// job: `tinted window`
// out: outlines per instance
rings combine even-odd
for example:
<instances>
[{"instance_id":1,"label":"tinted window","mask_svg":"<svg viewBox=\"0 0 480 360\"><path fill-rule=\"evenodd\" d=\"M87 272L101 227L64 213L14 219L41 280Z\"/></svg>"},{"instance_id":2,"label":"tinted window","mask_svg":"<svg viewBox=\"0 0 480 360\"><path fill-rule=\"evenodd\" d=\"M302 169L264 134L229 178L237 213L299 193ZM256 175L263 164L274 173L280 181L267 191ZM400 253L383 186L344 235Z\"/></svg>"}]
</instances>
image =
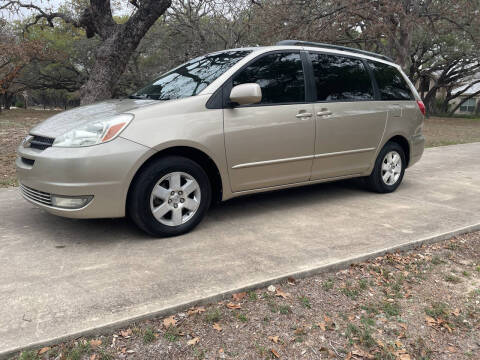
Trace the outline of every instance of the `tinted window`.
<instances>
[{"instance_id":1,"label":"tinted window","mask_svg":"<svg viewBox=\"0 0 480 360\"><path fill-rule=\"evenodd\" d=\"M145 98L160 100L165 100L182 98L196 95L200 92L240 60L250 53L250 51L226 51L224 52L211 54L194 59L183 65L163 75L152 83L131 96L134 98Z\"/></svg>"},{"instance_id":2,"label":"tinted window","mask_svg":"<svg viewBox=\"0 0 480 360\"><path fill-rule=\"evenodd\" d=\"M361 60L339 56L315 53L311 53L312 62L317 92L317 101L351 101L374 100L374 93L370 77Z\"/></svg>"},{"instance_id":3,"label":"tinted window","mask_svg":"<svg viewBox=\"0 0 480 360\"><path fill-rule=\"evenodd\" d=\"M407 83L404 78L397 69L389 65L377 62L369 61L368 63L372 70L379 88L380 94L382 100L412 100L414 97Z\"/></svg>"},{"instance_id":4,"label":"tinted window","mask_svg":"<svg viewBox=\"0 0 480 360\"><path fill-rule=\"evenodd\" d=\"M246 83L258 83L262 90L262 104L287 103L296 103L305 101L305 83L301 57L299 53L272 53L261 58L245 68L233 81L233 86Z\"/></svg>"}]
</instances>

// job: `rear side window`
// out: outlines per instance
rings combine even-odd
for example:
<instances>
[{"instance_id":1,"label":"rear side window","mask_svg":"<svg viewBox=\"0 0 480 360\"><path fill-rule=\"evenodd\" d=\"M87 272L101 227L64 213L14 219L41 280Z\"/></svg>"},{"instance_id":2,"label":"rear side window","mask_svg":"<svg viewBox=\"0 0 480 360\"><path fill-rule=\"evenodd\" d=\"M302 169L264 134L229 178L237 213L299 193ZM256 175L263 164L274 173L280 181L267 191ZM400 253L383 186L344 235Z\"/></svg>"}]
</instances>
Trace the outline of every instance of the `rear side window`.
<instances>
[{"instance_id":1,"label":"rear side window","mask_svg":"<svg viewBox=\"0 0 480 360\"><path fill-rule=\"evenodd\" d=\"M238 76L233 80L233 87L245 83L255 83L259 84L262 90L262 99L261 104L299 103L305 101L305 80L301 58L299 53L287 52L283 53L273 53L262 57L242 70Z\"/></svg>"},{"instance_id":2,"label":"rear side window","mask_svg":"<svg viewBox=\"0 0 480 360\"><path fill-rule=\"evenodd\" d=\"M364 66L363 62L359 59L345 57L341 56L316 53L310 53L311 57L316 87L317 97L317 101L351 101L374 100L374 93L370 76Z\"/></svg>"},{"instance_id":3,"label":"rear side window","mask_svg":"<svg viewBox=\"0 0 480 360\"><path fill-rule=\"evenodd\" d=\"M402 75L396 68L389 65L377 62L368 61L368 64L372 70L379 89L381 100L413 100L414 98L410 88Z\"/></svg>"}]
</instances>

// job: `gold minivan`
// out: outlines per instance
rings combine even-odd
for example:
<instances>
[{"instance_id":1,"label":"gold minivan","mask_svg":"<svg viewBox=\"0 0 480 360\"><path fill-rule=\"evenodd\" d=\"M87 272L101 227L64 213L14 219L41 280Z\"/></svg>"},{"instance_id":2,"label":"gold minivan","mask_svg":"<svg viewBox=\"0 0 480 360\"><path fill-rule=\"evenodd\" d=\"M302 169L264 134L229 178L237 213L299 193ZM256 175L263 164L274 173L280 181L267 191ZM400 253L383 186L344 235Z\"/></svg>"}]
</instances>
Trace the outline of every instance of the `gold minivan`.
<instances>
[{"instance_id":1,"label":"gold minivan","mask_svg":"<svg viewBox=\"0 0 480 360\"><path fill-rule=\"evenodd\" d=\"M225 200L246 194L362 176L371 189L380 193L391 193L400 185L406 169L421 158L424 148L423 126L425 109L415 88L400 68L385 56L344 47L291 40L285 40L274 46L236 49L217 52L194 59L168 72L126 99L112 100L77 108L54 116L34 127L19 147L16 163L21 192L26 199L54 214L74 218L110 218L128 216L143 230L154 236L172 236L189 232L202 220L212 201Z\"/></svg>"}]
</instances>

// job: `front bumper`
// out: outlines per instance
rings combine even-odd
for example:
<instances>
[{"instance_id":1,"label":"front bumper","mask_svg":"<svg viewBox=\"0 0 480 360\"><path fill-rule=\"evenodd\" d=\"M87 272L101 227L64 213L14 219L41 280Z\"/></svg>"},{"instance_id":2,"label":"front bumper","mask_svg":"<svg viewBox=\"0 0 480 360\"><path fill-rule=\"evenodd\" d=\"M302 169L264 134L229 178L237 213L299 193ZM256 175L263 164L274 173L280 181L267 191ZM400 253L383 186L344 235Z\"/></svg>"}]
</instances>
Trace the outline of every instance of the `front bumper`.
<instances>
[{"instance_id":1,"label":"front bumper","mask_svg":"<svg viewBox=\"0 0 480 360\"><path fill-rule=\"evenodd\" d=\"M16 160L17 177L24 189L21 194L29 201L56 215L73 218L109 218L125 216L125 205L129 186L136 172L146 159L155 153L154 150L126 139L120 137L104 144L89 147L77 148L66 148L50 147L44 150L26 148L21 145L18 149L18 156ZM68 197L89 196L94 196L84 207L77 209L69 209L56 207L45 201L50 194ZM25 193L25 188L30 189L30 193ZM31 195L32 190L39 192Z\"/></svg>"}]
</instances>

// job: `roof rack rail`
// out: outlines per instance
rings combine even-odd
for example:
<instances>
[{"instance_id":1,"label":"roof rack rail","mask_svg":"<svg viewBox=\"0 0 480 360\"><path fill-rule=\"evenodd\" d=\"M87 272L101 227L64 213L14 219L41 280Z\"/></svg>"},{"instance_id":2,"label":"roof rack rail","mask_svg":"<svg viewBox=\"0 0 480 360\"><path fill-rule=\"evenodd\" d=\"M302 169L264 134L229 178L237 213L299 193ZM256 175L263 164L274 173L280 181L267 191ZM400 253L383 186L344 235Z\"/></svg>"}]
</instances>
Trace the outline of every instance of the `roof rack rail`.
<instances>
[{"instance_id":1,"label":"roof rack rail","mask_svg":"<svg viewBox=\"0 0 480 360\"><path fill-rule=\"evenodd\" d=\"M353 48L342 46L330 44L305 41L295 40L283 40L276 43L277 47L282 45L285 46L289 45L290 46L302 46L321 47L323 48L339 50L351 52L365 55L382 59L390 62L394 62L394 60L387 56L371 52Z\"/></svg>"}]
</instances>

